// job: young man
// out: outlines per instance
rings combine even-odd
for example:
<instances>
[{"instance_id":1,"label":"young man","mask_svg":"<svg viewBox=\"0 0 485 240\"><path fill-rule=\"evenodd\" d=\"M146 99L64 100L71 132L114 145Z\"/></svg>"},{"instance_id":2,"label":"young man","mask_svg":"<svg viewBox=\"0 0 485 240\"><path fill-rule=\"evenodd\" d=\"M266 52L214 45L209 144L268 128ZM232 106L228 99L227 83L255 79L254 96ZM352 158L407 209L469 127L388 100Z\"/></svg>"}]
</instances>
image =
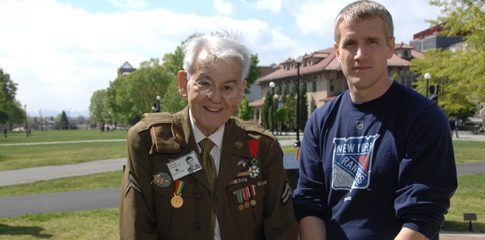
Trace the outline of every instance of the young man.
<instances>
[{"instance_id":1,"label":"young man","mask_svg":"<svg viewBox=\"0 0 485 240\"><path fill-rule=\"evenodd\" d=\"M301 239L414 239L431 239L438 238L439 231L450 203L450 199L457 186L456 168L447 119L438 106L419 94L388 78L387 61L394 54L394 42L392 17L383 5L370 1L358 1L348 5L338 14L335 24L335 41L334 48L347 82L349 89L329 103L316 110L310 118L305 129L301 154L300 177L294 197L296 215L299 222Z\"/></svg>"},{"instance_id":2,"label":"young man","mask_svg":"<svg viewBox=\"0 0 485 240\"><path fill-rule=\"evenodd\" d=\"M297 234L290 190L283 167L282 152L275 138L267 131L252 123L244 122L232 116L242 100L246 84L245 78L248 72L250 63L248 50L243 45L227 36L216 35L194 37L184 47L184 70L179 71L178 80L180 94L188 98L188 108L173 115L166 113L156 113L145 115L144 119L130 129L128 139L128 161L122 183L120 210L120 231L122 239L252 239L297 239ZM181 166L186 166L185 160L189 155L203 167L192 172Z\"/></svg>"}]
</instances>

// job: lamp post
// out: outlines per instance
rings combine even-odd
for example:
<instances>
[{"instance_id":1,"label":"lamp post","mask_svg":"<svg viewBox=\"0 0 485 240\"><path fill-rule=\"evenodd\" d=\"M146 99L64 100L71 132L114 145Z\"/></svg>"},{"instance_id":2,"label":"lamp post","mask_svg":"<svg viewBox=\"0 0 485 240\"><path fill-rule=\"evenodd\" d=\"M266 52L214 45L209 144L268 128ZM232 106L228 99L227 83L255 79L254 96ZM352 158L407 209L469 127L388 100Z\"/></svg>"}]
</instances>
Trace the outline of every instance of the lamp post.
<instances>
[{"instance_id":1,"label":"lamp post","mask_svg":"<svg viewBox=\"0 0 485 240\"><path fill-rule=\"evenodd\" d=\"M274 128L274 108L275 102L274 104L274 99L272 101L271 107L271 111L270 115L271 119L271 131L273 134ZM275 94L274 93L275 84L272 80L269 84L270 89L271 87L271 92L273 96L273 98Z\"/></svg>"},{"instance_id":2,"label":"lamp post","mask_svg":"<svg viewBox=\"0 0 485 240\"><path fill-rule=\"evenodd\" d=\"M156 101L153 105L152 108L152 112L160 112L160 105L161 97L159 96L156 97Z\"/></svg>"},{"instance_id":3,"label":"lamp post","mask_svg":"<svg viewBox=\"0 0 485 240\"><path fill-rule=\"evenodd\" d=\"M296 130L296 141L294 146L299 149L299 148L301 144L299 135L300 123L300 67L303 60L303 57L301 56L297 56L295 60L297 68L297 88L297 102L296 107L297 111L296 122L297 123ZM299 159L299 156L297 156L297 159Z\"/></svg>"},{"instance_id":4,"label":"lamp post","mask_svg":"<svg viewBox=\"0 0 485 240\"><path fill-rule=\"evenodd\" d=\"M431 74L427 72L427 73L424 74L424 78L426 79L426 98L429 98L429 79L431 78Z\"/></svg>"}]
</instances>

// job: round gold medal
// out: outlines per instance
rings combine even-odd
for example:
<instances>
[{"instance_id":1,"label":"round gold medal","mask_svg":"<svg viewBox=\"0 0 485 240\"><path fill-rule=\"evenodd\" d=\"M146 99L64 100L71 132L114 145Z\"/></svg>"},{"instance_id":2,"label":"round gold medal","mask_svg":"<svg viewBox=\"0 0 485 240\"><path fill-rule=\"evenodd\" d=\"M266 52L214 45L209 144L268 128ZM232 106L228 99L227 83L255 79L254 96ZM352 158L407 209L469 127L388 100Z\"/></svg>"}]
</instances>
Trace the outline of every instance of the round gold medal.
<instances>
[{"instance_id":1,"label":"round gold medal","mask_svg":"<svg viewBox=\"0 0 485 240\"><path fill-rule=\"evenodd\" d=\"M249 208L250 207L250 203L248 202L244 202L244 206L245 208Z\"/></svg>"},{"instance_id":2,"label":"round gold medal","mask_svg":"<svg viewBox=\"0 0 485 240\"><path fill-rule=\"evenodd\" d=\"M238 206L238 207L240 211L244 210L244 205L242 204Z\"/></svg>"},{"instance_id":3,"label":"round gold medal","mask_svg":"<svg viewBox=\"0 0 485 240\"><path fill-rule=\"evenodd\" d=\"M255 201L254 199L250 201L251 206L255 206L256 204L256 199Z\"/></svg>"},{"instance_id":4,"label":"round gold medal","mask_svg":"<svg viewBox=\"0 0 485 240\"><path fill-rule=\"evenodd\" d=\"M183 204L183 198L181 196L174 193L174 195L171 199L171 203L172 207L176 208L180 208Z\"/></svg>"}]
</instances>

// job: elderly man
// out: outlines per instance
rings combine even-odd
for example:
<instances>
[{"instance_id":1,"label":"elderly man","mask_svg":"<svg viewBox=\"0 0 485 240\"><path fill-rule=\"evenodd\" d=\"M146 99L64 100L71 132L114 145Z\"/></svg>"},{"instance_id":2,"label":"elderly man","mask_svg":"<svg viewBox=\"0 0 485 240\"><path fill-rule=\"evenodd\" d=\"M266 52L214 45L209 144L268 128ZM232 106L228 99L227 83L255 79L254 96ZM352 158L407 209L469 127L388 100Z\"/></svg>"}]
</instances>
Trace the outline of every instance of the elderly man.
<instances>
[{"instance_id":1,"label":"elderly man","mask_svg":"<svg viewBox=\"0 0 485 240\"><path fill-rule=\"evenodd\" d=\"M141 121L130 129L128 139L128 161L122 183L120 210L120 231L122 239L259 239L297 239L296 222L294 218L290 188L288 184L282 161L283 154L276 140L269 132L254 124L232 117L241 101L247 84L244 79L247 75L250 63L248 49L229 36L219 35L193 37L184 47L184 69L178 72L179 94L188 98L188 107L173 115L166 113L154 113L145 115ZM185 159L190 156L203 167L191 173Z\"/></svg>"}]
</instances>

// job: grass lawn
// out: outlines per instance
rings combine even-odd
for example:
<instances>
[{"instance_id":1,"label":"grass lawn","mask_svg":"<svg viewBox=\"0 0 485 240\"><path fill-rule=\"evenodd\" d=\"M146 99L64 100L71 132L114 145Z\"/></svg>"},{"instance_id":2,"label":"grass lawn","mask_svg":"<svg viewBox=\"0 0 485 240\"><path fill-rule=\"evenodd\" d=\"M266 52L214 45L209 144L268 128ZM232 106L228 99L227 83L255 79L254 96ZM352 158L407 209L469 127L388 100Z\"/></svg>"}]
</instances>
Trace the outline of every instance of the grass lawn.
<instances>
[{"instance_id":1,"label":"grass lawn","mask_svg":"<svg viewBox=\"0 0 485 240\"><path fill-rule=\"evenodd\" d=\"M94 210L74 212L56 213L46 213L20 216L8 218L0 218L0 239L16 240L33 239L49 239L56 240L61 239L69 240L73 239L80 240L90 240L95 239L112 240L119 239L118 224L118 209L98 209Z\"/></svg>"},{"instance_id":2,"label":"grass lawn","mask_svg":"<svg viewBox=\"0 0 485 240\"><path fill-rule=\"evenodd\" d=\"M112 188L121 186L122 171L112 171L114 172L92 174L84 176L73 177L56 179L54 180L38 181L33 183L16 185L10 186L0 187L0 196L5 197L5 196L22 195L43 193L56 192L70 191L94 189Z\"/></svg>"},{"instance_id":3,"label":"grass lawn","mask_svg":"<svg viewBox=\"0 0 485 240\"><path fill-rule=\"evenodd\" d=\"M127 135L127 130L119 130L107 132L101 132L100 130L92 129L89 130L59 130L37 131L33 131L31 137L26 137L25 132L8 132L7 137L8 138L4 138L2 133L0 136L0 144L11 143L23 143L46 142L69 141L89 140L100 139L126 139Z\"/></svg>"},{"instance_id":4,"label":"grass lawn","mask_svg":"<svg viewBox=\"0 0 485 240\"><path fill-rule=\"evenodd\" d=\"M455 154L455 160L457 164L468 163L481 162L485 162L485 141L453 141L454 150ZM283 147L283 152L286 154L295 154L295 149L292 145Z\"/></svg>"},{"instance_id":5,"label":"grass lawn","mask_svg":"<svg viewBox=\"0 0 485 240\"><path fill-rule=\"evenodd\" d=\"M123 141L119 142L98 142L76 143L21 146L0 146L0 171L5 170L10 170L23 168L44 166L51 165L59 165L77 163L88 161L97 160L120 158L126 157L126 142Z\"/></svg>"}]
</instances>

